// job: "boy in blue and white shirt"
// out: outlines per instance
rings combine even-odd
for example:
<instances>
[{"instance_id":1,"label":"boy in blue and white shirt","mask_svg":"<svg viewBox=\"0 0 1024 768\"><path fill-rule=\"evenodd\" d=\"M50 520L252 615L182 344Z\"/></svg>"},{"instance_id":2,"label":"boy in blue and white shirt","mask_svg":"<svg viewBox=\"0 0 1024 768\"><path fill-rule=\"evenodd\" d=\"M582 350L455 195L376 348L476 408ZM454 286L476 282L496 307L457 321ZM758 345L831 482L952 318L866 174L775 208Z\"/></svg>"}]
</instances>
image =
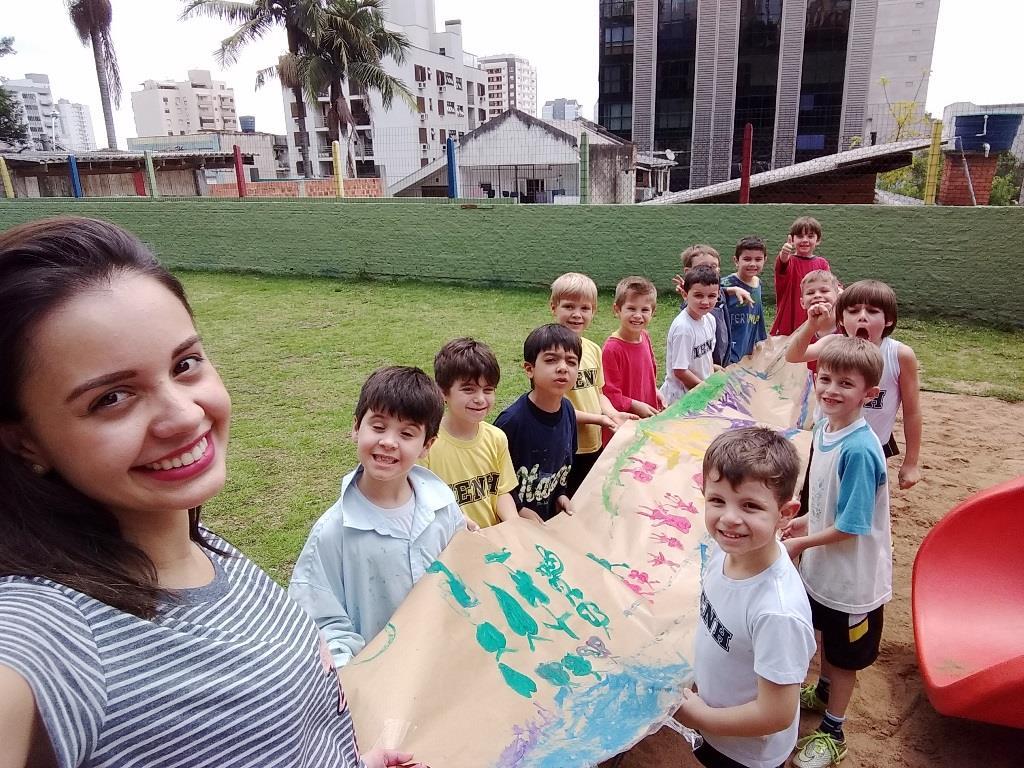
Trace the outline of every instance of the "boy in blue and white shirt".
<instances>
[{"instance_id":1,"label":"boy in blue and white shirt","mask_svg":"<svg viewBox=\"0 0 1024 768\"><path fill-rule=\"evenodd\" d=\"M322 630L336 668L346 665L387 623L413 587L448 544L457 531L466 527L466 520L450 488L430 471L417 465L436 438L444 409L443 395L435 383L419 368L392 366L375 371L363 385L356 408L352 438L356 442L359 465L342 480L340 499L314 524L293 571L288 594L304 608Z\"/></svg>"},{"instance_id":2,"label":"boy in blue and white shirt","mask_svg":"<svg viewBox=\"0 0 1024 768\"><path fill-rule=\"evenodd\" d=\"M814 627L820 634L821 671L818 682L801 690L801 706L824 714L818 730L800 740L793 764L798 768L819 768L837 764L848 753L842 726L855 687L857 671L872 665L878 656L883 620L883 605L892 598L892 550L887 473L882 446L860 411L865 403L877 397L884 362L878 348L866 339L843 337L832 341L820 355L814 389L824 418L815 425L810 477L810 513L793 521L786 531L786 545L792 557L801 556L800 570L811 604Z\"/></svg>"}]
</instances>

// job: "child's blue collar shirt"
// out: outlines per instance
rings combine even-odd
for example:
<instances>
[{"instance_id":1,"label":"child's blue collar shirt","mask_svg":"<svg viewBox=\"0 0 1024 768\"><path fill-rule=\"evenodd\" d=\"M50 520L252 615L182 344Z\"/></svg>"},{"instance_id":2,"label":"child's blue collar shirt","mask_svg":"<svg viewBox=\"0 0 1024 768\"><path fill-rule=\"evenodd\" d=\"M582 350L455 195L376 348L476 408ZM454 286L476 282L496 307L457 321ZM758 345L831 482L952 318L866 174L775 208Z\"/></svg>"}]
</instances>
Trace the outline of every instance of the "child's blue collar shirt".
<instances>
[{"instance_id":1,"label":"child's blue collar shirt","mask_svg":"<svg viewBox=\"0 0 1024 768\"><path fill-rule=\"evenodd\" d=\"M450 489L429 470L414 464L408 476L414 494L415 508L411 539L415 540L433 521L439 511L449 506L453 501ZM361 505L344 503L347 491L363 471L363 467L360 465L342 479L339 499L340 503L336 505L342 516L342 525L347 528L376 532L381 535L394 537L393 530L375 515L364 509Z\"/></svg>"}]
</instances>

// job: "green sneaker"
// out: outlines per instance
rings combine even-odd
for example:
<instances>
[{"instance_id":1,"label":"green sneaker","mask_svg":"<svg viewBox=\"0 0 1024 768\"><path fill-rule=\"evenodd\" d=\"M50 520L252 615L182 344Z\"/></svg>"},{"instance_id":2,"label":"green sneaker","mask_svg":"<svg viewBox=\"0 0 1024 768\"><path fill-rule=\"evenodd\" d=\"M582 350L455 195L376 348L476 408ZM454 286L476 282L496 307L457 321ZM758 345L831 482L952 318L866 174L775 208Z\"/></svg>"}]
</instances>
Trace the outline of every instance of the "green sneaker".
<instances>
[{"instance_id":1,"label":"green sneaker","mask_svg":"<svg viewBox=\"0 0 1024 768\"><path fill-rule=\"evenodd\" d=\"M797 741L797 752L791 760L791 765L797 768L826 768L830 766L836 766L846 756L848 751L845 740L839 741L830 734L820 731L816 731Z\"/></svg>"},{"instance_id":2,"label":"green sneaker","mask_svg":"<svg viewBox=\"0 0 1024 768\"><path fill-rule=\"evenodd\" d=\"M817 692L817 687L816 683L812 683L802 686L800 692L800 708L823 714L826 712L827 702L821 699Z\"/></svg>"}]
</instances>

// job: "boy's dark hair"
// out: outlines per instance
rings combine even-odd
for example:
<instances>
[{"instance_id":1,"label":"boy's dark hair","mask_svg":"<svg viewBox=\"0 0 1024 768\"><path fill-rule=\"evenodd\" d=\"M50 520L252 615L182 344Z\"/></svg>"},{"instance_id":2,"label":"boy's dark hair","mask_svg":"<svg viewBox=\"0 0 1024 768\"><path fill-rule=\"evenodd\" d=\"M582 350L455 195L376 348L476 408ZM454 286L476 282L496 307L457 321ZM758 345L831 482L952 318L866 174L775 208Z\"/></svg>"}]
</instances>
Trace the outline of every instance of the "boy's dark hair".
<instances>
[{"instance_id":1,"label":"boy's dark hair","mask_svg":"<svg viewBox=\"0 0 1024 768\"><path fill-rule=\"evenodd\" d=\"M482 380L489 386L497 387L500 381L500 366L493 352L488 345L467 337L462 337L447 342L436 355L434 361L434 379L444 394L448 394L453 386L460 381L469 381L475 383Z\"/></svg>"},{"instance_id":2,"label":"boy's dark hair","mask_svg":"<svg viewBox=\"0 0 1024 768\"><path fill-rule=\"evenodd\" d=\"M764 427L750 427L723 431L710 444L704 456L702 470L704 486L709 479L715 480L724 479L735 489L744 481L751 480L762 482L771 490L780 505L792 500L800 474L800 459L793 443L774 430Z\"/></svg>"},{"instance_id":3,"label":"boy's dark hair","mask_svg":"<svg viewBox=\"0 0 1024 768\"><path fill-rule=\"evenodd\" d=\"M523 350L524 362L534 365L538 356L543 352L550 349L558 349L574 353L579 359L582 355L582 346L581 337L572 331L556 323L551 323L539 327L533 330L525 340Z\"/></svg>"},{"instance_id":4,"label":"boy's dark hair","mask_svg":"<svg viewBox=\"0 0 1024 768\"><path fill-rule=\"evenodd\" d=\"M844 336L834 339L823 349L817 363L818 374L825 370L833 374L852 372L862 375L868 388L877 386L882 374L884 362L879 348L865 339Z\"/></svg>"},{"instance_id":5,"label":"boy's dark hair","mask_svg":"<svg viewBox=\"0 0 1024 768\"><path fill-rule=\"evenodd\" d=\"M738 259L742 252L749 250L755 251L759 251L767 257L767 251L765 242L762 238L755 236L748 236L741 239L737 244L734 255L734 259Z\"/></svg>"},{"instance_id":6,"label":"boy's dark hair","mask_svg":"<svg viewBox=\"0 0 1024 768\"><path fill-rule=\"evenodd\" d=\"M820 224L815 218L808 216L803 216L796 219L791 226L789 232L790 236L795 236L803 234L813 234L820 240L822 237L822 229Z\"/></svg>"},{"instance_id":7,"label":"boy's dark hair","mask_svg":"<svg viewBox=\"0 0 1024 768\"><path fill-rule=\"evenodd\" d=\"M708 286L715 286L720 285L720 278L714 269L707 265L703 265L690 269L685 275L683 281L684 291L689 292L693 286L698 284Z\"/></svg>"},{"instance_id":8,"label":"boy's dark hair","mask_svg":"<svg viewBox=\"0 0 1024 768\"><path fill-rule=\"evenodd\" d=\"M420 368L404 366L388 366L375 371L367 378L361 389L355 412L355 422L357 429L368 411L372 411L417 424L424 428L426 441L437 436L444 409L443 395L437 384Z\"/></svg>"},{"instance_id":9,"label":"boy's dark hair","mask_svg":"<svg viewBox=\"0 0 1024 768\"><path fill-rule=\"evenodd\" d=\"M841 326L843 313L849 308L858 305L866 305L880 309L883 313L886 321L889 325L883 329L882 336L887 337L895 330L898 316L896 295L893 289L883 282L875 280L862 280L854 283L845 289L836 302L836 317Z\"/></svg>"}]
</instances>

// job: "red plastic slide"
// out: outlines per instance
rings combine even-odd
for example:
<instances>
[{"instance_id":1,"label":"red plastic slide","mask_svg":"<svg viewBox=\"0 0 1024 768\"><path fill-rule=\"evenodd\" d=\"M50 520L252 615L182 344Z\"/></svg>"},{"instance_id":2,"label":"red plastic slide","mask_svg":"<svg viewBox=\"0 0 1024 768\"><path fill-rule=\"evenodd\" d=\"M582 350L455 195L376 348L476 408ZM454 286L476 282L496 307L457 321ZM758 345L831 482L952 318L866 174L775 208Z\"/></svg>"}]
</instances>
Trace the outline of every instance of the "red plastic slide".
<instances>
[{"instance_id":1,"label":"red plastic slide","mask_svg":"<svg viewBox=\"0 0 1024 768\"><path fill-rule=\"evenodd\" d=\"M980 492L954 508L923 540L915 560L913 572L913 617L918 660L927 695L935 709L942 714L1024 729L1024 476Z\"/></svg>"}]
</instances>

